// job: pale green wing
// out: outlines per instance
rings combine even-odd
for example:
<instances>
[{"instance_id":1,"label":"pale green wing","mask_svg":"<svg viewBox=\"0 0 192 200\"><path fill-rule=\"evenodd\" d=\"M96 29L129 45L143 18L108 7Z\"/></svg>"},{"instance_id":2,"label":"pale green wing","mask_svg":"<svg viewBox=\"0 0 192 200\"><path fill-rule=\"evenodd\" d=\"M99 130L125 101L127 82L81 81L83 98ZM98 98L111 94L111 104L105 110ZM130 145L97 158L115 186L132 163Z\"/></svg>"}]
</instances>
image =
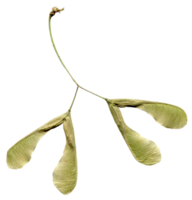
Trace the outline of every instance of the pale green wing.
<instances>
[{"instance_id":1,"label":"pale green wing","mask_svg":"<svg viewBox=\"0 0 192 200\"><path fill-rule=\"evenodd\" d=\"M73 126L70 114L66 117L66 119L63 125L65 133L66 139L66 143L63 155L60 160L58 164L54 170L53 175L53 182L56 187L61 193L66 194L70 193L75 188L77 180L77 166L76 149L74 131Z\"/></svg>"},{"instance_id":2,"label":"pale green wing","mask_svg":"<svg viewBox=\"0 0 192 200\"><path fill-rule=\"evenodd\" d=\"M14 142L11 146L9 146L6 152L6 156L5 160L6 166L8 170L16 172L21 171L27 167L31 162L32 160L32 156L34 155L38 145L43 140L47 133L45 132L31 131L33 132L27 133Z\"/></svg>"},{"instance_id":3,"label":"pale green wing","mask_svg":"<svg viewBox=\"0 0 192 200\"><path fill-rule=\"evenodd\" d=\"M125 123L122 116L121 112L119 108L113 104L108 103L111 113L125 141L132 153L136 160L141 163L147 165L153 165L161 161L161 154L159 149L155 143L154 142L144 138L139 134L133 130L128 127Z\"/></svg>"},{"instance_id":4,"label":"pale green wing","mask_svg":"<svg viewBox=\"0 0 192 200\"><path fill-rule=\"evenodd\" d=\"M22 168L25 164L29 162L31 158L31 155L36 147L36 146L38 142L46 133L47 132L52 129L55 128L63 123L65 118L68 114L68 112L62 115L61 115L50 121L36 130L19 141L13 146L8 150L7 155L7 164L9 168L16 169Z\"/></svg>"},{"instance_id":5,"label":"pale green wing","mask_svg":"<svg viewBox=\"0 0 192 200\"><path fill-rule=\"evenodd\" d=\"M179 129L185 126L187 122L187 116L185 112L180 108L172 105L154 103L150 104L144 104L137 107L138 108L144 111L145 111L149 114L159 123L163 126L167 128L178 129Z\"/></svg>"},{"instance_id":6,"label":"pale green wing","mask_svg":"<svg viewBox=\"0 0 192 200\"><path fill-rule=\"evenodd\" d=\"M111 103L112 103L119 107L133 107L138 108L146 112L151 115L155 120L163 126L167 128L177 129L181 128L185 126L187 122L187 116L184 110L176 106L168 104L163 103L146 101L142 100L128 99L111 99L107 101Z\"/></svg>"}]
</instances>

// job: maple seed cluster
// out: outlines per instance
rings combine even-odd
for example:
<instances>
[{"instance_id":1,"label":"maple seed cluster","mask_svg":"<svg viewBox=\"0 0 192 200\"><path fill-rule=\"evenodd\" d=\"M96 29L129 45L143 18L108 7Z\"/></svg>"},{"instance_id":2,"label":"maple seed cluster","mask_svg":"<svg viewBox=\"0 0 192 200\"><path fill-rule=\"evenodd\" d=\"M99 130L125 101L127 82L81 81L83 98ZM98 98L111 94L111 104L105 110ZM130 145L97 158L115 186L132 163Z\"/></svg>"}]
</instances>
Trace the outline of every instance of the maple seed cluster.
<instances>
[{"instance_id":1,"label":"maple seed cluster","mask_svg":"<svg viewBox=\"0 0 192 200\"><path fill-rule=\"evenodd\" d=\"M55 5L52 5L50 10L49 11L49 15L50 15L52 19L59 15L61 15L61 13L64 13L66 8L66 5L60 7L58 4L53 4Z\"/></svg>"}]
</instances>

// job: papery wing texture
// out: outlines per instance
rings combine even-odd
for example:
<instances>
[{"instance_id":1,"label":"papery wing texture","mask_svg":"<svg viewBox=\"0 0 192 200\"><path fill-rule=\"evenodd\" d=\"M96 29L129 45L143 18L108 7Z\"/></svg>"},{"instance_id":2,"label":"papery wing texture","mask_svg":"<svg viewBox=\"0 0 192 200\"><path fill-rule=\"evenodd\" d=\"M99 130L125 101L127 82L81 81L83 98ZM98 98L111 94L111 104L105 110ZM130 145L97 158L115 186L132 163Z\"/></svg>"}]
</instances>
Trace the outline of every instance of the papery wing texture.
<instances>
[{"instance_id":1,"label":"papery wing texture","mask_svg":"<svg viewBox=\"0 0 192 200\"><path fill-rule=\"evenodd\" d=\"M188 116L187 112L183 109L179 107L173 106L175 105L163 104L144 104L137 107L137 108L140 112L144 112L145 113L159 126L163 129L170 131L181 131L185 129L188 125Z\"/></svg>"},{"instance_id":2,"label":"papery wing texture","mask_svg":"<svg viewBox=\"0 0 192 200\"><path fill-rule=\"evenodd\" d=\"M74 132L73 126L70 114L66 117L66 119L63 125L65 133L66 139L66 143L63 155L60 160L58 164L54 170L53 175L53 180L54 184L59 191L64 194L67 194L71 192L75 188L77 180L77 165L76 148Z\"/></svg>"},{"instance_id":3,"label":"papery wing texture","mask_svg":"<svg viewBox=\"0 0 192 200\"><path fill-rule=\"evenodd\" d=\"M159 149L155 143L154 142L144 138L139 134L133 130L128 127L125 123L122 116L121 112L119 108L113 104L108 103L109 108L114 119L125 141L132 153L136 160L141 163L147 165L153 165L161 161L161 154Z\"/></svg>"},{"instance_id":4,"label":"papery wing texture","mask_svg":"<svg viewBox=\"0 0 192 200\"><path fill-rule=\"evenodd\" d=\"M54 128L55 128L63 123L66 116L67 116L68 112L55 118L42 126L16 143L16 144L9 149L7 153L7 164L9 168L16 169L22 168L25 164L29 162L31 158L31 155L36 147L37 144L40 139L50 130Z\"/></svg>"},{"instance_id":5,"label":"papery wing texture","mask_svg":"<svg viewBox=\"0 0 192 200\"><path fill-rule=\"evenodd\" d=\"M167 128L177 129L181 128L185 126L187 122L187 116L184 110L176 106L168 104L163 103L146 101L142 100L126 99L111 99L107 101L118 106L119 107L133 107L138 108L146 112L152 116L155 120L163 126Z\"/></svg>"},{"instance_id":6,"label":"papery wing texture","mask_svg":"<svg viewBox=\"0 0 192 200\"><path fill-rule=\"evenodd\" d=\"M29 135L22 139L18 142L12 147L8 150L7 155L7 164L9 168L16 169L22 168L24 165L30 161L32 152L33 152L39 140L43 137L46 132L34 131Z\"/></svg>"}]
</instances>

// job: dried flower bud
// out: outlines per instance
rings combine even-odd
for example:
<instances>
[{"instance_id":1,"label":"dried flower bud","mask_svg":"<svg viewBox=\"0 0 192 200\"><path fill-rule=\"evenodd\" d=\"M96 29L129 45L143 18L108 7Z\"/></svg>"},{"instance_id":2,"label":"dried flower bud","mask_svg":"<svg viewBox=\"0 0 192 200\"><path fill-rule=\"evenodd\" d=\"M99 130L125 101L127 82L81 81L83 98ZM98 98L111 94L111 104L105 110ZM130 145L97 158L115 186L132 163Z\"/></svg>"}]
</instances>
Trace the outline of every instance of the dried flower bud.
<instances>
[{"instance_id":1,"label":"dried flower bud","mask_svg":"<svg viewBox=\"0 0 192 200\"><path fill-rule=\"evenodd\" d=\"M51 17L52 18L56 17L57 15L61 15L61 13L64 13L66 8L66 5L61 6L61 8L58 4L54 4L53 6L52 4L50 11L49 9L49 14Z\"/></svg>"}]
</instances>

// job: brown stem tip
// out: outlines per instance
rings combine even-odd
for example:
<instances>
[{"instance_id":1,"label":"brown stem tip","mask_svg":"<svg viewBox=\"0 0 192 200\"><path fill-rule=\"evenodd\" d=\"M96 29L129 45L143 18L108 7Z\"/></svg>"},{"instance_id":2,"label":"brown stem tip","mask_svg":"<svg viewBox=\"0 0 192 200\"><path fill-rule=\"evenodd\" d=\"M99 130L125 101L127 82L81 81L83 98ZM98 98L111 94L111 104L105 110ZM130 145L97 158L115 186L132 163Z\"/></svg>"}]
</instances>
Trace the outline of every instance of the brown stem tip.
<instances>
[{"instance_id":1,"label":"brown stem tip","mask_svg":"<svg viewBox=\"0 0 192 200\"><path fill-rule=\"evenodd\" d=\"M61 7L57 4L53 4L55 5L52 5L50 10L49 11L49 15L50 15L52 19L56 17L57 15L61 15L61 13L64 13L66 8L66 5L61 6Z\"/></svg>"}]
</instances>

